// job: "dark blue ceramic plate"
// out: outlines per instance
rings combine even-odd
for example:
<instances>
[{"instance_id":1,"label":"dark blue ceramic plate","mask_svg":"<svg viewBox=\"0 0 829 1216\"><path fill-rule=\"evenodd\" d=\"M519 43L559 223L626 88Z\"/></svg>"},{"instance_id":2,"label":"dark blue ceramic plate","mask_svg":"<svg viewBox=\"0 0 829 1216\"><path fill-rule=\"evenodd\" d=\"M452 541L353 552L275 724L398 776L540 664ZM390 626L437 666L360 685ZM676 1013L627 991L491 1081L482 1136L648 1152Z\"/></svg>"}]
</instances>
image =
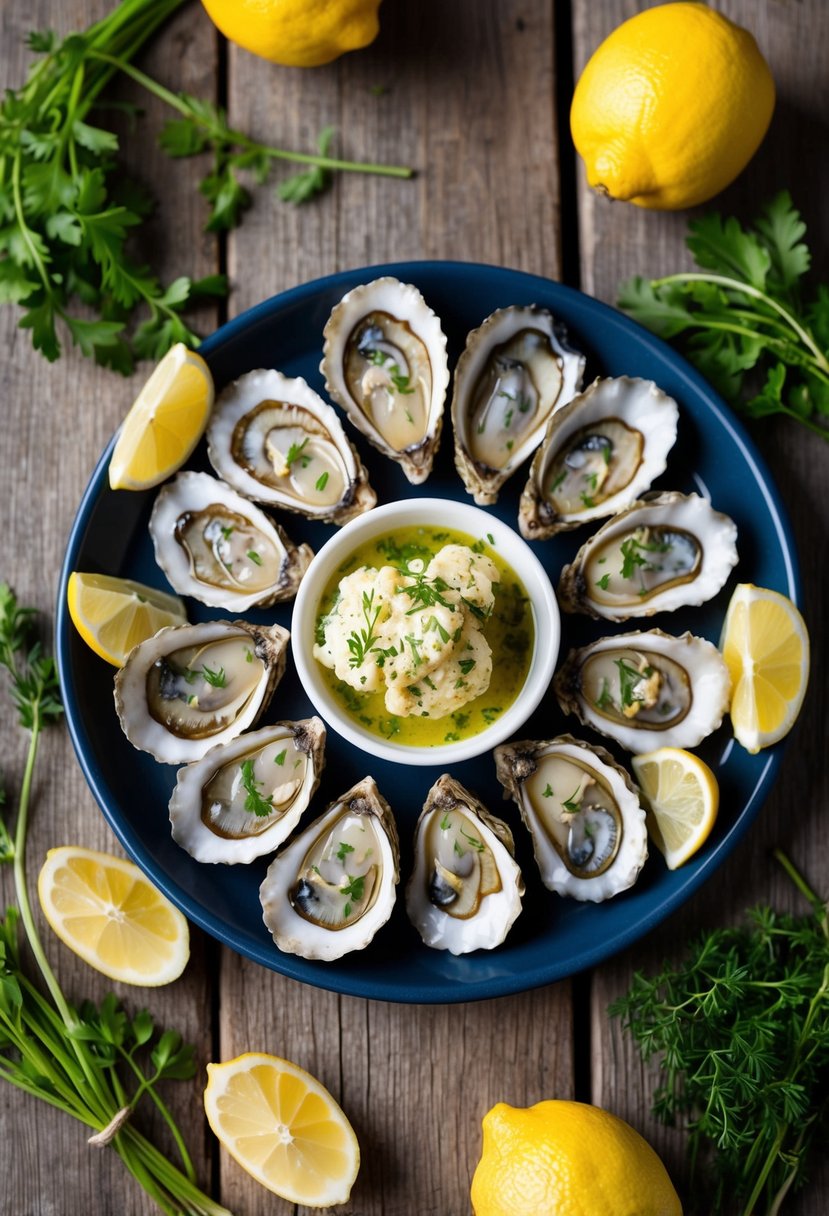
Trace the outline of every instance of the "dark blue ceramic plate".
<instances>
[{"instance_id":1,"label":"dark blue ceramic plate","mask_svg":"<svg viewBox=\"0 0 829 1216\"><path fill-rule=\"evenodd\" d=\"M120 731L112 701L113 669L93 654L75 632L65 607L67 578L72 570L104 572L167 586L154 561L147 526L154 493L112 493L106 480L111 444L96 468L72 528L61 577L57 613L57 653L69 725L81 766L105 816L129 854L188 917L221 941L265 966L299 980L347 994L406 1002L443 1003L491 997L540 986L596 964L635 941L681 905L713 872L746 832L769 791L779 765L779 748L752 757L732 742L726 725L700 751L717 773L722 795L719 821L701 853L673 874L654 850L635 888L600 906L564 900L542 888L527 837L513 803L503 803L490 756L457 765L452 773L512 824L527 888L523 912L501 948L460 958L426 948L406 919L402 898L370 947L330 964L280 954L262 921L257 892L268 862L232 867L199 865L171 841L166 810L176 771L133 749ZM387 273L417 285L442 320L453 367L469 330L496 308L514 304L547 306L568 328L571 341L589 357L585 384L595 376L627 374L652 379L681 403L679 437L658 487L709 493L715 506L731 515L738 525L740 562L725 591L706 606L651 618L653 624L676 634L689 629L716 642L730 594L736 581L753 582L798 598L797 559L789 523L766 467L743 430L701 377L666 345L614 310L560 284L511 270L471 264L426 262L383 266L346 272L295 288L257 306L220 329L201 347L219 387L250 369L273 366L324 391L319 371L323 328L332 308L351 287ZM330 732L325 770L313 814L370 771L394 807L402 842L402 882L410 873L412 829L428 789L441 772L440 766L404 770L354 750ZM465 498L453 465L451 428L447 426L434 473L420 489L410 486L395 465L367 446L349 425L381 502L420 495ZM549 694L521 733L522 737L546 738L568 729L589 738L590 732L565 719ZM533 546L554 581L588 534L583 529ZM273 719L306 717L312 709L291 665L270 710ZM615 628L564 616L562 651ZM291 536L321 547L331 528L288 515L282 519ZM524 469L508 482L492 512L515 525ZM289 624L290 605L250 618ZM223 615L190 601L191 621ZM207 467L201 449L192 466Z\"/></svg>"}]
</instances>

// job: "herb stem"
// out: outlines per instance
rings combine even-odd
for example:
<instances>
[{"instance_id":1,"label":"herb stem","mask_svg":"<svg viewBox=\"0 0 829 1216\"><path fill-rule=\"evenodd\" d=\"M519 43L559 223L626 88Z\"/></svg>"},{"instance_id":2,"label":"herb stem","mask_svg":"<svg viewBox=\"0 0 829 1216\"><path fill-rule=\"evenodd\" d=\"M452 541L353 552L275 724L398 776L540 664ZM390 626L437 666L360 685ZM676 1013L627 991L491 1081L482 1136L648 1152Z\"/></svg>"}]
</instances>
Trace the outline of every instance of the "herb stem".
<instances>
[{"instance_id":1,"label":"herb stem","mask_svg":"<svg viewBox=\"0 0 829 1216\"><path fill-rule=\"evenodd\" d=\"M783 868L795 886L809 903L823 924L825 933L829 936L827 930L827 907L787 855L779 848L775 848L771 854Z\"/></svg>"}]
</instances>

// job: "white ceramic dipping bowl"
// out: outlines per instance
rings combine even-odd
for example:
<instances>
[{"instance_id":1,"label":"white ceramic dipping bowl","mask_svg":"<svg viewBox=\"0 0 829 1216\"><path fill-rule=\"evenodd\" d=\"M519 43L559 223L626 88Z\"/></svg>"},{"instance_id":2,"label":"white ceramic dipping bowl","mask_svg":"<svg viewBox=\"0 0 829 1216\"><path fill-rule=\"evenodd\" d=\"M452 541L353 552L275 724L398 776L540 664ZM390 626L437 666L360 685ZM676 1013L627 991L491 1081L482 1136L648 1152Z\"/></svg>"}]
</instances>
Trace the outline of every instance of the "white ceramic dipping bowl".
<instances>
[{"instance_id":1,"label":"white ceramic dipping bowl","mask_svg":"<svg viewBox=\"0 0 829 1216\"><path fill-rule=\"evenodd\" d=\"M470 504L435 498L420 498L385 504L357 517L340 529L315 556L300 584L292 616L292 651L299 677L313 705L329 727L353 745L378 758L406 765L446 765L482 755L515 733L530 716L549 687L560 645L560 615L551 583L540 562L521 537L501 520ZM428 747L407 745L377 736L346 715L326 685L322 668L313 656L315 625L323 592L334 572L362 543L407 527L430 526L462 532L477 539L492 535L495 549L519 577L531 602L535 634L533 654L524 686L512 705L486 729L467 739Z\"/></svg>"}]
</instances>

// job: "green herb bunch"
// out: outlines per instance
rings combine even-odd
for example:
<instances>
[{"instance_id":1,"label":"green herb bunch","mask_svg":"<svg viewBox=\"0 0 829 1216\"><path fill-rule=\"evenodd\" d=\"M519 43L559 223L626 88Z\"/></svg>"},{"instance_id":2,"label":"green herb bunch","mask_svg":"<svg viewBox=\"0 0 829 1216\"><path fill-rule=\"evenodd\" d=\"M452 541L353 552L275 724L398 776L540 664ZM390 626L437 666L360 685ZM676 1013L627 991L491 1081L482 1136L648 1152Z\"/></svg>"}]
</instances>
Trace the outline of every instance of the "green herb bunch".
<instances>
[{"instance_id":1,"label":"green herb bunch","mask_svg":"<svg viewBox=\"0 0 829 1216\"><path fill-rule=\"evenodd\" d=\"M753 418L783 413L826 439L829 435L829 286L821 284L810 298L805 297L803 279L810 266L811 254L803 239L806 228L786 191L771 199L753 225L745 228L735 219L712 214L690 223L687 244L700 270L649 280L636 276L621 287L618 304L636 320L666 340L684 334L684 352L710 382L736 408Z\"/></svg>"},{"instance_id":2,"label":"green herb bunch","mask_svg":"<svg viewBox=\"0 0 829 1216\"><path fill-rule=\"evenodd\" d=\"M350 170L405 177L412 176L408 168L341 161L327 155L334 129L321 132L318 154L297 153L263 144L230 127L224 110L208 101L167 89L131 64L141 47L186 0L123 0L107 17L59 42L52 33L32 33L27 44L37 57L22 88L7 91L0 105L0 302L18 302L25 310L20 325L31 330L33 345L52 362L61 354L61 326L85 355L128 375L136 358L159 359L174 342L199 343L181 313L198 298L227 294L226 278L217 274L195 281L183 275L165 287L151 270L130 256L130 241L154 206L144 190L127 180L118 161L118 137L91 114L114 75L125 74L178 113L162 130L158 140L168 155L178 158L209 151L213 164L199 186L210 206L207 228L214 231L235 227L252 200L239 174L264 183L274 162L284 160L307 166L279 186L282 199L301 204L326 188L333 170Z\"/></svg>"},{"instance_id":3,"label":"green herb bunch","mask_svg":"<svg viewBox=\"0 0 829 1216\"><path fill-rule=\"evenodd\" d=\"M101 1148L109 1143L145 1190L168 1216L230 1216L226 1209L209 1198L197 1186L194 1168L179 1129L156 1087L165 1079L187 1079L194 1075L193 1051L175 1030L158 1031L149 1012L143 1008L131 1018L111 994L98 1006L86 1000L77 1009L69 1003L48 961L34 920L25 877L25 849L34 770L42 730L61 718L62 708L54 662L33 639L34 613L19 606L9 586L0 583L0 665L6 669L20 725L30 734L13 839L0 820L0 861L13 861L18 907L9 907L0 922L0 1078L78 1119L93 1131L90 1143ZM132 1125L131 1115L144 1095L152 1101L169 1128L181 1158L180 1169ZM32 982L24 968L18 932L21 921L44 988Z\"/></svg>"},{"instance_id":4,"label":"green herb bunch","mask_svg":"<svg viewBox=\"0 0 829 1216\"><path fill-rule=\"evenodd\" d=\"M779 915L766 906L751 911L747 927L717 929L704 935L681 962L648 979L638 972L628 993L609 1008L632 1034L645 1061L658 1054L664 1079L654 1095L654 1115L664 1123L684 1122L688 1130L694 1210L705 1214L741 1212L742 1216L777 1216L789 1191L805 1180L810 1150L825 1145L829 1124L829 912L786 856L778 851L775 855L812 906L811 916Z\"/></svg>"}]
</instances>

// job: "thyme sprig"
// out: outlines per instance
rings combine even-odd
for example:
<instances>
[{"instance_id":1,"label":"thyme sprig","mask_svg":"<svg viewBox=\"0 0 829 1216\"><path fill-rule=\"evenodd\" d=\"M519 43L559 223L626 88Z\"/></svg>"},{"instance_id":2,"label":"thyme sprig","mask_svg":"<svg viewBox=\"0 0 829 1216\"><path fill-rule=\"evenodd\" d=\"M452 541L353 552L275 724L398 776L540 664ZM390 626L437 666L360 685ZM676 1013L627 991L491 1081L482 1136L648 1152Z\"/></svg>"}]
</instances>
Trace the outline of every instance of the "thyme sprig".
<instances>
[{"instance_id":1,"label":"thyme sprig","mask_svg":"<svg viewBox=\"0 0 829 1216\"><path fill-rule=\"evenodd\" d=\"M374 632L383 608L382 603L375 605L375 592L373 588L370 592L362 592L362 612L365 628L352 631L347 640L347 645L350 652L349 662L350 668L356 668L362 665L367 655L380 639L380 635Z\"/></svg>"},{"instance_id":2,"label":"thyme sprig","mask_svg":"<svg viewBox=\"0 0 829 1216\"><path fill-rule=\"evenodd\" d=\"M829 1125L829 910L782 851L773 854L812 908L807 916L782 915L765 906L751 910L745 927L714 929L701 937L678 964L668 965L650 979L637 972L629 992L610 1006L610 1014L622 1018L646 1060L658 1054L663 1078L654 1095L653 1112L665 1124L682 1120L688 1129L692 1184L698 1211L710 1214L738 1211L744 1216L778 1216L788 1192L804 1180L811 1150L825 1146Z\"/></svg>"}]
</instances>

